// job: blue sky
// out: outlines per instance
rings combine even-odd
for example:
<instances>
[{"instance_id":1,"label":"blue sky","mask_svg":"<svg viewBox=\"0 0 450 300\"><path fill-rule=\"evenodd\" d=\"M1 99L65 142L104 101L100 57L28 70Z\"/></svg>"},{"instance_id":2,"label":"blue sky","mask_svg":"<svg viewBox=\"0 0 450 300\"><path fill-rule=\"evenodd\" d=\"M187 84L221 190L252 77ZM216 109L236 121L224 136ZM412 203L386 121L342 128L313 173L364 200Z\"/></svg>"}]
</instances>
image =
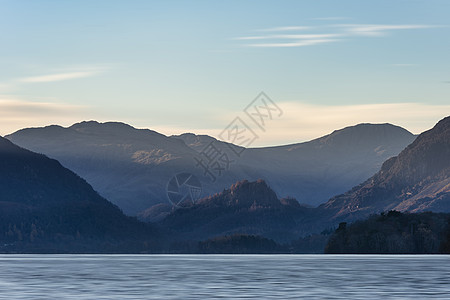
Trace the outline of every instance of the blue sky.
<instances>
[{"instance_id":1,"label":"blue sky","mask_svg":"<svg viewBox=\"0 0 450 300\"><path fill-rule=\"evenodd\" d=\"M152 128L166 134L189 132L204 133L216 136L233 120L260 91L264 91L283 109L284 115L271 123L255 145L272 145L307 140L328 133L334 129L362 122L389 122L400 125L416 133L427 129L450 112L450 20L450 0L307 1L70 1L0 1L0 134L6 134L23 127L57 124L66 125L87 119L124 121L138 127Z\"/></svg>"}]
</instances>

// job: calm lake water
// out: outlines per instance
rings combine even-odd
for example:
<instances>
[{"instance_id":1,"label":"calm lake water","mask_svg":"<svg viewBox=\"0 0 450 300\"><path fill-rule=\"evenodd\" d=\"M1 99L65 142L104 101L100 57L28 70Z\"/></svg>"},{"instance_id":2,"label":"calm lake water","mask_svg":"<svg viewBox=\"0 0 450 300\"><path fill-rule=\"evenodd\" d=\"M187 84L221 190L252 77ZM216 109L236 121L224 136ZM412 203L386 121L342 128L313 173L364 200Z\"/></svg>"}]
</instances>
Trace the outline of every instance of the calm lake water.
<instances>
[{"instance_id":1,"label":"calm lake water","mask_svg":"<svg viewBox=\"0 0 450 300\"><path fill-rule=\"evenodd\" d=\"M384 299L450 299L450 256L388 256L276 255L0 255L0 299L186 299Z\"/></svg>"}]
</instances>

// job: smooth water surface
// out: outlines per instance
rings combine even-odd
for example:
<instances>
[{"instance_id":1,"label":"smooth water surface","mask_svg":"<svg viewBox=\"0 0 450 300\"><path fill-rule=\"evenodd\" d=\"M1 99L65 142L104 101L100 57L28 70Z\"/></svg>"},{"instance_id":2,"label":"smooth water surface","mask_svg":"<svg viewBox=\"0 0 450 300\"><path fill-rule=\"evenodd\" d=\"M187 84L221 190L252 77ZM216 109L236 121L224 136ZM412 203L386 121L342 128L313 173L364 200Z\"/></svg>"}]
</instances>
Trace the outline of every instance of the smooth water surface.
<instances>
[{"instance_id":1,"label":"smooth water surface","mask_svg":"<svg viewBox=\"0 0 450 300\"><path fill-rule=\"evenodd\" d=\"M371 256L297 255L0 255L0 299L182 299L378 299L450 299L450 256Z\"/></svg>"}]
</instances>

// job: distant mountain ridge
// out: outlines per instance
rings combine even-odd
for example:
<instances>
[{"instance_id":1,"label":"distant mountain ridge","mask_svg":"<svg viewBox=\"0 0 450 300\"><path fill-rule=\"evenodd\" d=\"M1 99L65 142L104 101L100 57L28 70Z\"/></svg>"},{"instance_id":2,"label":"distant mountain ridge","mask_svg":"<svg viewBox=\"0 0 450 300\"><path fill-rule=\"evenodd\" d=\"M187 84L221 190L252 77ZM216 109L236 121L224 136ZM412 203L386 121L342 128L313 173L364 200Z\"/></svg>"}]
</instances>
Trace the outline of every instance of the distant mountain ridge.
<instances>
[{"instance_id":1,"label":"distant mountain ridge","mask_svg":"<svg viewBox=\"0 0 450 300\"><path fill-rule=\"evenodd\" d=\"M257 148L249 148L244 151L237 168L248 176L243 179L256 180L263 177L281 197L294 197L301 203L315 206L327 201L330 197L343 192L358 184L376 173L386 159L396 155L415 139L414 135L402 128L391 124L359 124L337 130L323 137L307 142L281 146ZM227 149L226 144L204 135L197 136L190 133L171 137L180 138L189 146L198 151L212 141L223 149Z\"/></svg>"},{"instance_id":2,"label":"distant mountain ridge","mask_svg":"<svg viewBox=\"0 0 450 300\"><path fill-rule=\"evenodd\" d=\"M414 140L415 136L404 129L390 124L362 124L341 129L321 138L308 142L277 147L255 148L246 148L240 158L232 158L236 161L213 184L204 174L202 169L197 167L194 159L205 146L212 141L223 149L229 149L227 144L208 136L198 136L191 134L168 137L147 129L137 129L126 124L114 122L100 123L92 121L79 123L67 128L57 126L23 129L6 137L18 145L59 160L62 164L86 179L103 196L121 208L129 215L136 215L145 211L155 204L167 203L166 186L171 177L180 172L192 173L202 181L204 195L209 195L219 192L238 181L246 179L252 181L262 178L270 185L280 198L292 197L303 203L314 206L321 204L333 196L341 193L372 176L386 159L396 155L406 146Z\"/></svg>"},{"instance_id":3,"label":"distant mountain ridge","mask_svg":"<svg viewBox=\"0 0 450 300\"><path fill-rule=\"evenodd\" d=\"M405 149L397 156L386 161L379 172L365 182L346 193L333 198L321 206L323 209L334 212L334 218L351 220L388 210L394 210L416 212L430 211L439 212L450 212L450 116L438 122L432 129L419 135L416 140Z\"/></svg>"},{"instance_id":4,"label":"distant mountain ridge","mask_svg":"<svg viewBox=\"0 0 450 300\"><path fill-rule=\"evenodd\" d=\"M76 123L70 127L50 126L42 128L32 128L18 131L12 136L7 136L10 140L28 149L45 154L60 161L66 167L72 170L84 178L98 190L103 196L117 205L127 213L132 215L151 206L153 198L161 200L164 189L155 193L154 186L165 186L168 177L172 176L174 171L170 170L170 164L185 156L189 157L193 160L194 152L181 141L174 139L169 139L163 135L150 130L136 129L126 124L114 122L100 123L93 121ZM187 168L182 160L177 166ZM169 169L160 168L161 164L169 165Z\"/></svg>"}]
</instances>

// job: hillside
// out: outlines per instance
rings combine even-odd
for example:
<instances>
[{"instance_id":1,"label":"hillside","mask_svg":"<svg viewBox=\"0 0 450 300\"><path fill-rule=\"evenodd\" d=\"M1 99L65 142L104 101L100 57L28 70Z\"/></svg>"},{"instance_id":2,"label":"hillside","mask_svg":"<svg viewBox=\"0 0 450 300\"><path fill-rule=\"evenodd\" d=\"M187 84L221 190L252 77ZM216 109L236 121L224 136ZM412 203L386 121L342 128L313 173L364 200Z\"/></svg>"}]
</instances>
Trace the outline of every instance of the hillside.
<instances>
[{"instance_id":1,"label":"hillside","mask_svg":"<svg viewBox=\"0 0 450 300\"><path fill-rule=\"evenodd\" d=\"M136 129L126 124L112 122L103 124L92 121L79 123L67 128L55 126L22 130L7 138L17 144L33 151L45 154L60 161L63 165L84 178L103 196L118 206L127 214L134 215L156 203L165 201L165 186L168 180L174 174L178 172L178 168L189 168L195 152L179 140L171 139L153 131Z\"/></svg>"},{"instance_id":2,"label":"hillside","mask_svg":"<svg viewBox=\"0 0 450 300\"><path fill-rule=\"evenodd\" d=\"M157 224L170 232L172 236L182 239L191 240L203 240L219 236L238 234L257 235L273 239L279 242L291 241L305 234L310 229L303 225L309 220L310 213L313 209L302 206L294 199L278 199L274 191L262 180L251 182L244 180L233 185L220 193L202 199L190 207L182 208L173 211Z\"/></svg>"},{"instance_id":3,"label":"hillside","mask_svg":"<svg viewBox=\"0 0 450 300\"><path fill-rule=\"evenodd\" d=\"M265 179L280 197L292 196L300 202L314 206L318 206L334 196L342 193L370 177L378 171L384 161L391 157L396 155L414 140L415 136L403 128L389 124L361 124L341 129L323 137L304 143L275 147L250 149L244 153L243 164L262 166L261 178Z\"/></svg>"},{"instance_id":4,"label":"hillside","mask_svg":"<svg viewBox=\"0 0 450 300\"><path fill-rule=\"evenodd\" d=\"M149 226L125 215L115 206L97 194L87 182L64 167L57 161L19 147L0 136L0 252L94 252L139 251L150 250L155 237L156 231Z\"/></svg>"},{"instance_id":5,"label":"hillside","mask_svg":"<svg viewBox=\"0 0 450 300\"><path fill-rule=\"evenodd\" d=\"M432 129L419 135L416 140L397 156L386 161L379 172L363 183L344 194L331 199L320 208L332 214L334 219L349 220L366 217L371 214L389 210L394 210L416 212L430 211L437 212L450 212L450 116L438 122Z\"/></svg>"}]
</instances>

